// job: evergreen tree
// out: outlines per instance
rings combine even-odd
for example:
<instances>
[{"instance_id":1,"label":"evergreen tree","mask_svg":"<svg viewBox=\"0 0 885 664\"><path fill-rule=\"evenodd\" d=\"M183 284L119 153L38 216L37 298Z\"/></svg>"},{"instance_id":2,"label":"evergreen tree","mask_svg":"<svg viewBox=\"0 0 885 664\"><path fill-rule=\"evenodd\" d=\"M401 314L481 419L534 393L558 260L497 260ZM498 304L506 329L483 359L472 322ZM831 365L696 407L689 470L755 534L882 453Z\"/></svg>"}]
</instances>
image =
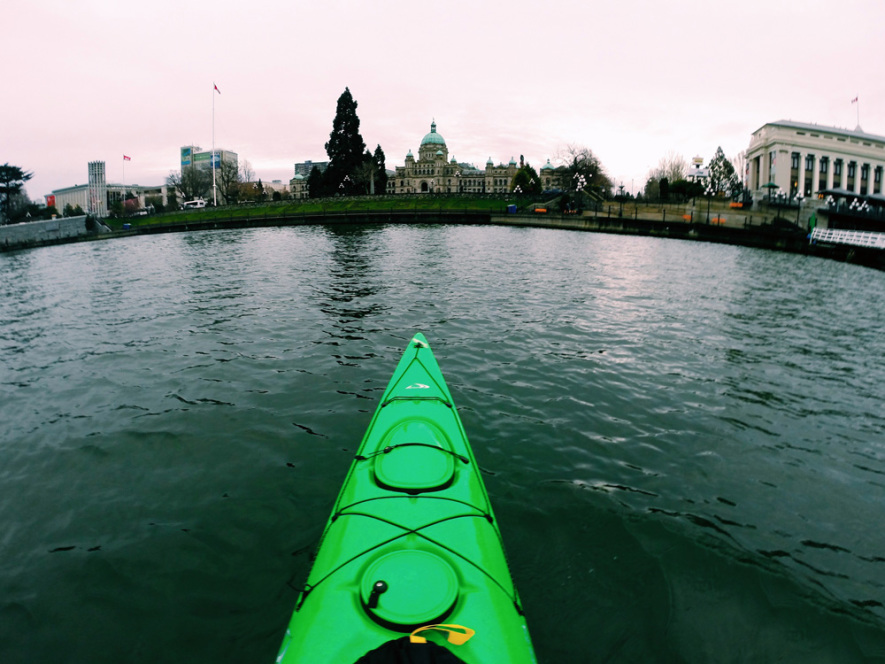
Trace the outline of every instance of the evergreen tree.
<instances>
[{"instance_id":1,"label":"evergreen tree","mask_svg":"<svg viewBox=\"0 0 885 664\"><path fill-rule=\"evenodd\" d=\"M0 219L0 223L8 223L12 221L12 201L16 196L20 194L25 183L33 177L33 172L25 172L22 168L5 163L0 166L0 202L2 202L2 219Z\"/></svg>"},{"instance_id":2,"label":"evergreen tree","mask_svg":"<svg viewBox=\"0 0 885 664\"><path fill-rule=\"evenodd\" d=\"M524 164L516 173L511 183L511 192L519 187L521 193L536 194L540 194L542 190L540 178L534 168L528 164Z\"/></svg>"},{"instance_id":3,"label":"evergreen tree","mask_svg":"<svg viewBox=\"0 0 885 664\"><path fill-rule=\"evenodd\" d=\"M329 160L329 165L324 175L324 187L326 195L336 193L343 182L352 182L358 169L365 161L366 146L359 132L360 121L356 112L357 104L347 87L337 101L337 107L330 138L325 147Z\"/></svg>"},{"instance_id":4,"label":"evergreen tree","mask_svg":"<svg viewBox=\"0 0 885 664\"><path fill-rule=\"evenodd\" d=\"M375 172L374 178L375 182L375 193L379 195L386 193L386 189L388 178L386 167L385 155L379 143L376 147L373 157Z\"/></svg>"},{"instance_id":5,"label":"evergreen tree","mask_svg":"<svg viewBox=\"0 0 885 664\"><path fill-rule=\"evenodd\" d=\"M740 182L733 165L725 156L721 147L718 147L709 167L709 185L715 195L730 195L739 193L740 189Z\"/></svg>"},{"instance_id":6,"label":"evergreen tree","mask_svg":"<svg viewBox=\"0 0 885 664\"><path fill-rule=\"evenodd\" d=\"M323 174L317 166L313 166L307 179L308 194L310 198L319 198L325 195L324 190L324 179Z\"/></svg>"}]
</instances>

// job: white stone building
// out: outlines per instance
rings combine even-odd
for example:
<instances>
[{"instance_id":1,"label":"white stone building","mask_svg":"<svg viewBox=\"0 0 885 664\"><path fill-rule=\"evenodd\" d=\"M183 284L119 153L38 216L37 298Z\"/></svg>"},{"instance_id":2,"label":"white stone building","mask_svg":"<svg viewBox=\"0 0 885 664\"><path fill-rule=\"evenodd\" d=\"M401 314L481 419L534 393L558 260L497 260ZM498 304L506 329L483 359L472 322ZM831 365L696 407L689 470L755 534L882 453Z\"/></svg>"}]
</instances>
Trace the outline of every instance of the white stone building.
<instances>
[{"instance_id":1,"label":"white stone building","mask_svg":"<svg viewBox=\"0 0 885 664\"><path fill-rule=\"evenodd\" d=\"M883 173L885 169L885 137L865 133L860 127L852 130L788 121L779 121L766 124L753 133L747 155L746 185L757 198L765 197L773 184L791 198L800 192L804 197L815 196L826 190L842 190L860 195L881 194Z\"/></svg>"}]
</instances>

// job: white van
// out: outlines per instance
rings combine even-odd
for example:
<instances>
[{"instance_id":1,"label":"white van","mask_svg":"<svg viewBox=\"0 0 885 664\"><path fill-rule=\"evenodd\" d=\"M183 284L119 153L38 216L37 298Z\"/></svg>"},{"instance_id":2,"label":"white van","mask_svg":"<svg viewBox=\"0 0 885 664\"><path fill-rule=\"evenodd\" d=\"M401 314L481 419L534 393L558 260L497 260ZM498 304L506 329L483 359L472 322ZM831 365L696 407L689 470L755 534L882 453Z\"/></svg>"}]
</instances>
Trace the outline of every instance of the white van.
<instances>
[{"instance_id":1,"label":"white van","mask_svg":"<svg viewBox=\"0 0 885 664\"><path fill-rule=\"evenodd\" d=\"M206 208L206 202L202 199L195 199L197 200L188 201L183 203L182 209L187 209Z\"/></svg>"}]
</instances>

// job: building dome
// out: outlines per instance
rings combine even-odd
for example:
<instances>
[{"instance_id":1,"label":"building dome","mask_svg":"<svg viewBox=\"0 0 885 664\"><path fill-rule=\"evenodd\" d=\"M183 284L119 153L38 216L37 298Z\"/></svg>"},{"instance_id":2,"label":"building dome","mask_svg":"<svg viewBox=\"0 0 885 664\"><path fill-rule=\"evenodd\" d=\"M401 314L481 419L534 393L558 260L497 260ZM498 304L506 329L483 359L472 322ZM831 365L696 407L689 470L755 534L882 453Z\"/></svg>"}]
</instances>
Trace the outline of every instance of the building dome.
<instances>
[{"instance_id":1,"label":"building dome","mask_svg":"<svg viewBox=\"0 0 885 664\"><path fill-rule=\"evenodd\" d=\"M553 170L554 168L551 164L549 158L546 163L541 169L542 171L545 170L549 170L547 169Z\"/></svg>"},{"instance_id":2,"label":"building dome","mask_svg":"<svg viewBox=\"0 0 885 664\"><path fill-rule=\"evenodd\" d=\"M430 133L426 134L423 138L421 142L421 146L428 145L440 145L445 146L445 141L443 137L436 132L436 125L434 120L431 125L431 129Z\"/></svg>"}]
</instances>

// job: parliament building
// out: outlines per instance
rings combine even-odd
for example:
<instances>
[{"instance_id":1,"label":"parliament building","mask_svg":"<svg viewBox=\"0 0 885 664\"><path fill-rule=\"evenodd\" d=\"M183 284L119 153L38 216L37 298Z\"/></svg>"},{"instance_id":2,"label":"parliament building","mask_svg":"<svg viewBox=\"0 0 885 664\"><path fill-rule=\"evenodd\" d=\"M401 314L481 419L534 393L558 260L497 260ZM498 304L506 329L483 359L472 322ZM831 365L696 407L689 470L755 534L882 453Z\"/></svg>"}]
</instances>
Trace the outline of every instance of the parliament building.
<instances>
[{"instance_id":1,"label":"parliament building","mask_svg":"<svg viewBox=\"0 0 885 664\"><path fill-rule=\"evenodd\" d=\"M417 160L410 150L406 156L404 166L396 167L395 172L390 172L387 185L387 194L454 193L480 194L485 193L506 193L510 191L510 185L520 166L513 158L506 164L495 165L490 157L485 166L485 170L481 170L470 164L457 162L454 156L450 159L448 148L444 139L437 131L435 120L420 143Z\"/></svg>"}]
</instances>

